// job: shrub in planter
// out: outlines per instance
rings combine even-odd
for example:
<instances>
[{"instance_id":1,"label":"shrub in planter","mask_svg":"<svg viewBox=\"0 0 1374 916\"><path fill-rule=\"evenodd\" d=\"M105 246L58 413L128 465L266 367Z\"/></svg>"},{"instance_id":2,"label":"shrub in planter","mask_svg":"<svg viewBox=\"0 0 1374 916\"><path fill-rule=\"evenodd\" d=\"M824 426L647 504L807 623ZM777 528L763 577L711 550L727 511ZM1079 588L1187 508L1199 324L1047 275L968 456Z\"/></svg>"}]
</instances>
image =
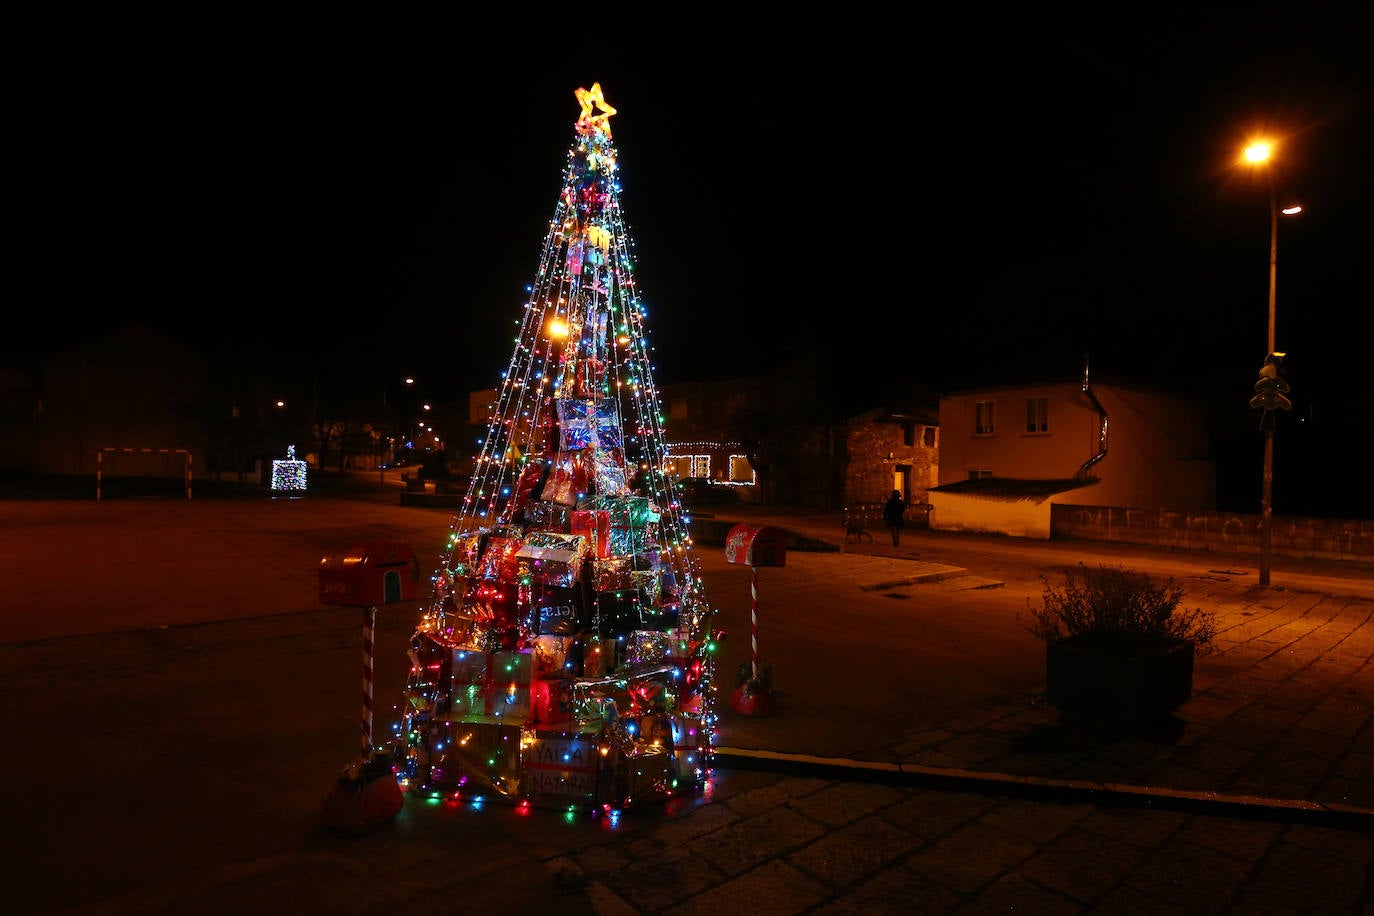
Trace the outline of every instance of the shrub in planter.
<instances>
[{"instance_id":1,"label":"shrub in planter","mask_svg":"<svg viewBox=\"0 0 1374 916\"><path fill-rule=\"evenodd\" d=\"M1068 571L1057 586L1042 577L1045 587L1040 606L1029 603L1021 625L1046 644L1047 701L1070 719L1105 727L1133 729L1165 717L1191 696L1194 657L1212 651L1217 629L1215 614L1198 609L1180 609L1184 590L1171 579L1161 583L1146 574L1113 565L1091 569L1080 563L1078 571Z\"/></svg>"}]
</instances>

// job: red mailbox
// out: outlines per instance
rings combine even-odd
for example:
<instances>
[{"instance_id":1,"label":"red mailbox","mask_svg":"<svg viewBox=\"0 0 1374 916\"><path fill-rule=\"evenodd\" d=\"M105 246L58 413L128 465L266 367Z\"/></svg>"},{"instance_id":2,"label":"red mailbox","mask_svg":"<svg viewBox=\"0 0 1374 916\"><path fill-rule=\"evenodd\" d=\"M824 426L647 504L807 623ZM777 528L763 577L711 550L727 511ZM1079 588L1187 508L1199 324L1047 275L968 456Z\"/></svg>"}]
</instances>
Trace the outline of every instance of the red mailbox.
<instances>
[{"instance_id":1,"label":"red mailbox","mask_svg":"<svg viewBox=\"0 0 1374 916\"><path fill-rule=\"evenodd\" d=\"M728 563L756 567L780 567L785 565L787 533L784 529L770 526L754 527L741 524L733 527L726 536L725 555Z\"/></svg>"},{"instance_id":2,"label":"red mailbox","mask_svg":"<svg viewBox=\"0 0 1374 916\"><path fill-rule=\"evenodd\" d=\"M395 541L373 541L353 545L342 551L325 554L320 561L319 580L319 598L322 603L344 606L366 607L416 599L419 593L420 570L414 552L404 543Z\"/></svg>"}]
</instances>

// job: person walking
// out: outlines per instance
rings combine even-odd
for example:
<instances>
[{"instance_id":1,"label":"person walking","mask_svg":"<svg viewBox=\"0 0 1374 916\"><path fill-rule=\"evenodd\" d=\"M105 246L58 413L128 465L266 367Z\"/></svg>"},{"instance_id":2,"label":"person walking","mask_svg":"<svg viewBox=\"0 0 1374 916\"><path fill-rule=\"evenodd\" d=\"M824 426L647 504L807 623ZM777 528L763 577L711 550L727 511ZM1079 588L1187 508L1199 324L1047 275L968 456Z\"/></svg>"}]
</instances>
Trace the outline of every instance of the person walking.
<instances>
[{"instance_id":1,"label":"person walking","mask_svg":"<svg viewBox=\"0 0 1374 916\"><path fill-rule=\"evenodd\" d=\"M883 512L884 522L891 534L893 546L899 546L901 529L904 525L904 516L906 505L899 490L894 489L890 498L884 505Z\"/></svg>"}]
</instances>

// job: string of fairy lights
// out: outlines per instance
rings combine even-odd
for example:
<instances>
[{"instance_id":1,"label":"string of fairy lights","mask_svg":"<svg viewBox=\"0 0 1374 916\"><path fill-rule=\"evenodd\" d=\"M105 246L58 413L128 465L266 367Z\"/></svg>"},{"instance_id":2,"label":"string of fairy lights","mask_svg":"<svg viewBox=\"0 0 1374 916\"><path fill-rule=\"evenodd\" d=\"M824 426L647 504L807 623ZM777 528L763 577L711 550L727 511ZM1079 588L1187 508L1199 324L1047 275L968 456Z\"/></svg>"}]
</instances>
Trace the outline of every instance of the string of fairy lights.
<instances>
[{"instance_id":1,"label":"string of fairy lights","mask_svg":"<svg viewBox=\"0 0 1374 916\"><path fill-rule=\"evenodd\" d=\"M609 197L601 211L606 223L589 228L587 235L605 241L605 271L587 283L569 269L570 250L580 239L571 189L583 167L613 177L617 162L608 129L580 133L568 155L563 188L548 226L534 284L530 285L509 365L502 374L492 418L475 460L475 469L455 520L455 532L466 531L498 516L498 505L513 494L511 489L526 456L545 452L552 419L548 410L549 398L560 391L571 363L563 358L571 305L590 288L595 306L608 311L615 334L601 394L627 401L634 424L626 429L626 457L642 473L644 489L664 511L663 527L680 546L688 581L699 581L697 560L690 550L689 517L677 493L676 480L667 460L666 421L651 371L649 335L644 307L636 292L631 238L621 214L619 181L608 180Z\"/></svg>"},{"instance_id":2,"label":"string of fairy lights","mask_svg":"<svg viewBox=\"0 0 1374 916\"><path fill-rule=\"evenodd\" d=\"M604 635L597 631L579 642L579 679L571 683L568 705L607 725L597 753L604 756L615 747L673 750L680 769L670 780L698 782L710 773L717 718L714 684L714 611L707 598L666 440L665 415L652 373L646 311L637 289L631 237L621 211L609 117L615 113L596 86L577 92L582 109L563 173L563 185L544 236L539 261L516 324L510 360L501 377L470 481L449 527L417 636L434 637L433 644L412 643L412 704L450 704L479 715L499 680L509 685L509 700L531 710L541 702L526 667L538 661L538 654L502 655L502 672L484 671L485 684L453 671L467 656L439 657L434 646L463 645L456 582L471 579L474 588L463 598L479 609L503 605L532 609L538 564L499 569L522 542L537 541L550 557L568 542L555 533L521 529L514 515L530 479L562 470L567 418L578 415L593 445L605 436L611 467L596 466L596 480L563 505L608 507L602 514L620 517L620 532L643 532L652 517L653 543L636 545L661 581L673 583L673 625L617 633L602 656ZM561 764L534 760L551 746L540 737L518 742L503 734L492 740L485 778L498 789L512 781L517 759L538 770ZM627 597L636 614L653 618L658 608L640 603L634 589L598 589L592 611L599 622L602 597L613 603ZM632 678L608 666L609 658L675 659L656 668L640 665ZM583 752L587 734L570 730L557 752L571 759ZM674 719L664 692L692 697L692 716ZM451 739L438 738L423 749L428 761L446 760ZM636 494L631 510L617 496L598 497L607 481L610 493ZM626 708L606 716L609 694L619 695ZM445 696L444 677L466 686ZM557 565L549 559L541 569L546 576ZM572 666L560 653L552 664ZM517 697L523 683L531 695Z\"/></svg>"}]
</instances>

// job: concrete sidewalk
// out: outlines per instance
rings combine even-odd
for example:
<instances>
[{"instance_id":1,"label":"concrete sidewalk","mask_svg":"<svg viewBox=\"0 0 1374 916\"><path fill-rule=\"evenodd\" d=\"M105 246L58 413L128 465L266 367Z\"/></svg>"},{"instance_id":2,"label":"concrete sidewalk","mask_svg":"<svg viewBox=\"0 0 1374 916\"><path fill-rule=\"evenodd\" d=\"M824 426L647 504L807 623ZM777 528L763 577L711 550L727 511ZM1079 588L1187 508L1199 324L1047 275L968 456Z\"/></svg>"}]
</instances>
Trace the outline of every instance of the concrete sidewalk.
<instances>
[{"instance_id":1,"label":"concrete sidewalk","mask_svg":"<svg viewBox=\"0 0 1374 916\"><path fill-rule=\"evenodd\" d=\"M1250 815L1261 809L1278 819L1374 828L1374 692L1374 572L1366 567L1341 568L1324 562L1275 561L1271 587L1256 586L1251 559L1144 549L1129 545L1089 543L1027 543L1008 538L907 530L898 548L885 541L845 542L838 513L785 513L744 507L715 514L719 524L775 525L796 533L798 543L828 544L857 557L905 558L912 568L866 586L886 591L913 589L934 592L998 587L1002 582L942 561L958 555L973 566L983 557L1039 555L1046 561L1120 564L1185 583L1185 604L1214 610L1223 626L1216 654L1197 659L1193 696L1172 720L1149 732L1124 736L1068 724L1039 697L984 710L978 716L895 737L880 759L843 760L723 750L724 766L777 766L794 761L802 770L929 783L937 778L965 786L984 781L990 790L1016 794L1040 791L1056 797ZM994 559L985 568L1003 569Z\"/></svg>"},{"instance_id":2,"label":"concrete sidewalk","mask_svg":"<svg viewBox=\"0 0 1374 916\"><path fill-rule=\"evenodd\" d=\"M726 713L716 779L700 797L599 818L410 798L396 821L356 839L320 829L320 803L357 742L359 622L347 609L321 609L313 590L320 551L375 537L410 541L428 564L448 528L448 511L339 500L287 503L0 504L0 569L25 604L0 606L30 637L0 644L1 727L19 752L6 755L6 815L20 852L0 859L0 876L18 913L380 913L489 907L513 913L691 913L722 912L1365 913L1374 899L1374 668L1374 577L1369 570L1275 561L1272 588L1259 588L1246 558L1147 551L1120 545L1041 543L908 530L900 545L844 543L837 515L739 507L707 521L788 527L809 547L765 579L763 633L791 705L781 715L749 721ZM1164 729L1126 737L1066 725L1043 701L1040 660L1011 648L998 668L971 653L1008 631L1007 614L1039 590L1038 575L1078 563L1115 562L1180 579L1192 603L1215 609L1224 623L1220 653L1197 660L1194 695ZM383 608L377 627L377 729L389 728L414 615ZM822 652L853 656L857 670L912 658L907 690L829 689L812 668ZM722 562L699 525L709 591L736 633L748 623L748 578ZM810 600L843 605L791 628L776 609ZM748 644L727 640L733 663Z\"/></svg>"}]
</instances>

